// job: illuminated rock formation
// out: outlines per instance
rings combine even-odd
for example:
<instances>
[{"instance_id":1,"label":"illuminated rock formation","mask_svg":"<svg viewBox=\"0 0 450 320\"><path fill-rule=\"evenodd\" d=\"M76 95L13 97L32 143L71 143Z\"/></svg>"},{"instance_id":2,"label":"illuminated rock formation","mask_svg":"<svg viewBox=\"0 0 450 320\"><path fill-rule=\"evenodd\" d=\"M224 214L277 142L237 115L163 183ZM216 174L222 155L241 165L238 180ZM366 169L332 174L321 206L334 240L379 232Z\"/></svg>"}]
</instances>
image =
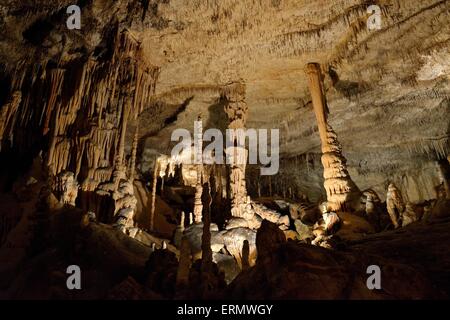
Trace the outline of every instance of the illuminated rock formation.
<instances>
[{"instance_id":1,"label":"illuminated rock formation","mask_svg":"<svg viewBox=\"0 0 450 320\"><path fill-rule=\"evenodd\" d=\"M185 229L185 214L183 210L181 213L180 220L180 222L175 231L173 242L176 247L180 247Z\"/></svg>"},{"instance_id":2,"label":"illuminated rock formation","mask_svg":"<svg viewBox=\"0 0 450 320\"><path fill-rule=\"evenodd\" d=\"M321 70L319 64L311 63L307 65L306 72L308 76L310 90L320 136L322 151L322 162L324 170L324 187L326 191L329 210L334 211L350 210L353 209L355 200L358 200L361 194L357 187L351 179L346 166L346 160L342 154L342 148L337 139L337 135L332 128L327 122L327 116L328 112L323 87Z\"/></svg>"},{"instance_id":3,"label":"illuminated rock formation","mask_svg":"<svg viewBox=\"0 0 450 320\"><path fill-rule=\"evenodd\" d=\"M194 219L194 223L198 224L202 222L203 207L202 200L203 187L202 184L202 176L203 166L198 164L197 169L197 182L195 188L194 207L193 211Z\"/></svg>"},{"instance_id":4,"label":"illuminated rock formation","mask_svg":"<svg viewBox=\"0 0 450 320\"><path fill-rule=\"evenodd\" d=\"M75 202L78 195L78 190L79 186L77 182L73 173L71 172L65 172L58 175L55 189L59 195L59 199L61 203L65 204L69 204L75 207Z\"/></svg>"},{"instance_id":5,"label":"illuminated rock formation","mask_svg":"<svg viewBox=\"0 0 450 320\"><path fill-rule=\"evenodd\" d=\"M402 196L400 192L395 185L396 184L391 183L388 188L386 199L386 204L388 213L395 228L401 227L401 220L402 214L405 209L405 205Z\"/></svg>"},{"instance_id":6,"label":"illuminated rock formation","mask_svg":"<svg viewBox=\"0 0 450 320\"><path fill-rule=\"evenodd\" d=\"M401 217L402 227L406 226L414 222L419 221L419 218L417 213L414 209L414 206L409 202L407 203L406 204L405 209L403 212Z\"/></svg>"}]
</instances>

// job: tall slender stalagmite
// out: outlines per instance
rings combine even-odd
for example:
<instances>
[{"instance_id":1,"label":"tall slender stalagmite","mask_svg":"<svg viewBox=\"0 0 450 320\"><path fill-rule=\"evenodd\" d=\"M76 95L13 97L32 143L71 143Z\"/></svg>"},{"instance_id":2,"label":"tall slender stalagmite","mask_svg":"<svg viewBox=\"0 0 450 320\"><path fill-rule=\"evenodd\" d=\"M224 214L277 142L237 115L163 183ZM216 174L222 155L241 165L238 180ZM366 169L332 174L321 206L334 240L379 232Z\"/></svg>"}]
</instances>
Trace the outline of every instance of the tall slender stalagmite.
<instances>
[{"instance_id":1,"label":"tall slender stalagmite","mask_svg":"<svg viewBox=\"0 0 450 320\"><path fill-rule=\"evenodd\" d=\"M209 273L212 262L211 237L210 227L211 221L211 211L210 213L211 203L212 199L210 193L210 188L209 183L205 183L203 187L204 188L203 197L204 206L203 213L203 223L202 246L202 271L207 271Z\"/></svg>"},{"instance_id":2,"label":"tall slender stalagmite","mask_svg":"<svg viewBox=\"0 0 450 320\"><path fill-rule=\"evenodd\" d=\"M197 176L196 190L195 194L194 203L194 207L193 211L194 215L194 221L197 225L202 222L202 216L203 208L202 201L203 185L202 187L203 179L203 163L202 165L203 157L203 141L201 121L201 115L199 115L195 126L194 135L194 153L194 161L196 164L195 168Z\"/></svg>"},{"instance_id":3,"label":"tall slender stalagmite","mask_svg":"<svg viewBox=\"0 0 450 320\"><path fill-rule=\"evenodd\" d=\"M245 175L248 152L245 148L245 141L240 141L239 136L235 134L231 137L232 147L227 148L227 154L233 160L230 166L231 215L234 217L243 217L247 198L247 193ZM228 129L237 130L245 130L248 114L248 107L245 101L245 85L242 83L235 83L226 87L224 93L227 102L225 106L225 111L228 117L229 122Z\"/></svg>"},{"instance_id":4,"label":"tall slender stalagmite","mask_svg":"<svg viewBox=\"0 0 450 320\"><path fill-rule=\"evenodd\" d=\"M250 265L249 258L250 260L250 253L249 242L246 238L246 240L244 240L242 250L242 270L246 270L249 269Z\"/></svg>"},{"instance_id":5,"label":"tall slender stalagmite","mask_svg":"<svg viewBox=\"0 0 450 320\"><path fill-rule=\"evenodd\" d=\"M157 178L158 178L159 168L158 158L156 155L155 159L152 188L151 199L151 203L150 222L150 230L153 231L154 229L154 224L155 208L156 198Z\"/></svg>"},{"instance_id":6,"label":"tall slender stalagmite","mask_svg":"<svg viewBox=\"0 0 450 320\"><path fill-rule=\"evenodd\" d=\"M202 198L203 189L202 184L202 173L203 167L202 165L198 165L196 166L197 176L197 180L195 196L194 203L194 207L193 211L194 217L194 221L197 225L198 224L202 222L203 209Z\"/></svg>"},{"instance_id":7,"label":"tall slender stalagmite","mask_svg":"<svg viewBox=\"0 0 450 320\"><path fill-rule=\"evenodd\" d=\"M309 82L309 88L311 93L313 106L317 121L321 141L322 151L322 162L324 169L324 187L327 193L328 209L334 211L342 211L348 209L353 209L357 205L356 200L359 199L360 191L351 179L346 166L346 160L342 154L342 148L337 139L337 135L327 121L328 110L324 93L320 65L316 63L309 63L306 68Z\"/></svg>"}]
</instances>

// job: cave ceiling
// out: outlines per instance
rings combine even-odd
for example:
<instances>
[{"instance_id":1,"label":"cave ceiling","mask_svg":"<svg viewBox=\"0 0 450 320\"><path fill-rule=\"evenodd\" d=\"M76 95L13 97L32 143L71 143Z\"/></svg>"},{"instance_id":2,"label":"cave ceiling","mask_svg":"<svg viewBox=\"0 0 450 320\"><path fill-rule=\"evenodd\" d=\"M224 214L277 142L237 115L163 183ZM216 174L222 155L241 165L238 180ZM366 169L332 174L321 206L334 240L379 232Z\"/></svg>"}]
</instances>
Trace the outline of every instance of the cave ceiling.
<instances>
[{"instance_id":1,"label":"cave ceiling","mask_svg":"<svg viewBox=\"0 0 450 320\"><path fill-rule=\"evenodd\" d=\"M355 0L326 1L284 0L229 0L83 1L83 28L79 31L70 32L57 24L64 20L64 9L71 1L22 1L6 0L0 8L6 14L0 22L3 28L0 55L7 66L33 55L66 61L97 51L102 47L106 33L116 24L129 29L142 44L143 59L149 64L159 68L159 75L153 99L141 117L140 132L146 148L168 153L170 149L170 134L176 128L193 129L193 122L200 113L208 126L221 128L226 120L219 99L222 88L232 82L245 82L249 116L247 126L253 128L280 128L282 160L320 152L320 143L305 76L305 63L320 62L323 70L329 110L329 120L338 135L353 174L364 176L365 180L354 178L365 187L374 187L392 175L414 170L420 159L433 159L448 155L450 101L449 97L450 45L450 1L424 0L365 1ZM382 9L382 30L369 31L367 27L367 6L377 3ZM51 23L48 31L37 30L39 43L29 43L23 34L40 19ZM18 13L30 8L26 24ZM383 171L384 179L370 179L372 175ZM320 167L315 174L320 178Z\"/></svg>"}]
</instances>

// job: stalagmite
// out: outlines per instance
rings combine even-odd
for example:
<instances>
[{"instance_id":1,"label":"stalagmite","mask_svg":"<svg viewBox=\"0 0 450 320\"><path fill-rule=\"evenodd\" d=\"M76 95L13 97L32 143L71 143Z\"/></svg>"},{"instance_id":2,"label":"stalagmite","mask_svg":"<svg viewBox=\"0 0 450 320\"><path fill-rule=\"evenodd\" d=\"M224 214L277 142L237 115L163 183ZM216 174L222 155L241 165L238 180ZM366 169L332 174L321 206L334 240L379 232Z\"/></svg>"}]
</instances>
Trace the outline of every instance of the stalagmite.
<instances>
[{"instance_id":1,"label":"stalagmite","mask_svg":"<svg viewBox=\"0 0 450 320\"><path fill-rule=\"evenodd\" d=\"M259 180L257 182L257 192L259 199L261 196L261 184Z\"/></svg>"},{"instance_id":2,"label":"stalagmite","mask_svg":"<svg viewBox=\"0 0 450 320\"><path fill-rule=\"evenodd\" d=\"M249 258L250 254L249 240L244 240L242 250L242 269L243 271L247 270L250 266Z\"/></svg>"},{"instance_id":3,"label":"stalagmite","mask_svg":"<svg viewBox=\"0 0 450 320\"><path fill-rule=\"evenodd\" d=\"M353 208L359 203L360 191L351 179L347 170L346 161L342 154L342 149L337 139L337 135L332 128L327 122L327 115L328 111L324 94L320 65L315 63L309 63L306 68L306 72L308 76L308 81L320 136L322 151L322 162L324 169L324 185L327 195L328 205L331 211L341 211Z\"/></svg>"},{"instance_id":4,"label":"stalagmite","mask_svg":"<svg viewBox=\"0 0 450 320\"><path fill-rule=\"evenodd\" d=\"M181 245L181 243L185 229L185 214L183 210L181 213L180 222L175 231L173 242L176 247L180 247Z\"/></svg>"},{"instance_id":5,"label":"stalagmite","mask_svg":"<svg viewBox=\"0 0 450 320\"><path fill-rule=\"evenodd\" d=\"M391 183L388 188L386 199L387 210L393 224L395 228L401 227L401 219L403 212L405 209L404 201L400 192L395 185Z\"/></svg>"},{"instance_id":6,"label":"stalagmite","mask_svg":"<svg viewBox=\"0 0 450 320\"><path fill-rule=\"evenodd\" d=\"M184 231L185 229L185 213L183 210L181 213L180 225L179 225L181 230Z\"/></svg>"},{"instance_id":7,"label":"stalagmite","mask_svg":"<svg viewBox=\"0 0 450 320\"><path fill-rule=\"evenodd\" d=\"M272 178L273 177L269 176L269 196L272 197Z\"/></svg>"},{"instance_id":8,"label":"stalagmite","mask_svg":"<svg viewBox=\"0 0 450 320\"><path fill-rule=\"evenodd\" d=\"M202 293L207 294L209 290L210 276L211 278L213 260L212 260L211 237L211 215L210 208L212 200L210 194L210 188L209 183L204 183L203 200L204 204L203 215L203 224L202 243L201 247L202 251L201 268L201 279Z\"/></svg>"},{"instance_id":9,"label":"stalagmite","mask_svg":"<svg viewBox=\"0 0 450 320\"><path fill-rule=\"evenodd\" d=\"M408 202L405 207L405 209L403 213L402 214L402 220L401 218L402 223L402 227L404 227L414 222L418 221L418 216L414 209L413 205L412 204Z\"/></svg>"},{"instance_id":10,"label":"stalagmite","mask_svg":"<svg viewBox=\"0 0 450 320\"><path fill-rule=\"evenodd\" d=\"M78 190L79 186L77 182L73 173L71 172L64 172L57 177L56 186L55 188L59 195L59 199L61 203L65 204L69 204L75 207L75 202L78 195Z\"/></svg>"},{"instance_id":11,"label":"stalagmite","mask_svg":"<svg viewBox=\"0 0 450 320\"><path fill-rule=\"evenodd\" d=\"M204 204L203 217L203 222L202 245L202 270L209 272L211 267L212 260L211 239L211 233L210 229L211 221L211 203L212 199L210 195L210 187L208 183L204 183L204 193L203 200Z\"/></svg>"},{"instance_id":12,"label":"stalagmite","mask_svg":"<svg viewBox=\"0 0 450 320\"><path fill-rule=\"evenodd\" d=\"M153 179L152 187L151 200L150 222L150 230L154 232L154 218L155 214L156 194L157 182L158 174L159 170L158 157L155 157L155 162L154 166Z\"/></svg>"},{"instance_id":13,"label":"stalagmite","mask_svg":"<svg viewBox=\"0 0 450 320\"><path fill-rule=\"evenodd\" d=\"M189 222L188 220L189 225L192 225L193 223L193 214L191 211L189 214Z\"/></svg>"}]
</instances>

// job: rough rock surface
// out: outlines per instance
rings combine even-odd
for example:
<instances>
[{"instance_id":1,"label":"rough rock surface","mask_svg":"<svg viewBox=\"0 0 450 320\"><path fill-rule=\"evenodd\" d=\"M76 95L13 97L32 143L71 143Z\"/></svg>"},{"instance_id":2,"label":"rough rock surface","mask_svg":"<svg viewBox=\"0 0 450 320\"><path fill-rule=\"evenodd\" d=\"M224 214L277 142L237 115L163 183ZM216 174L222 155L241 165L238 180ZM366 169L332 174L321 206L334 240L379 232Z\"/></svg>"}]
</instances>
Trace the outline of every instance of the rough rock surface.
<instances>
[{"instance_id":1,"label":"rough rock surface","mask_svg":"<svg viewBox=\"0 0 450 320\"><path fill-rule=\"evenodd\" d=\"M395 299L419 299L448 298L450 294L449 269L450 261L449 246L450 236L448 232L450 221L432 224L416 223L399 230L371 236L365 239L348 243L345 250L332 250L296 243L292 241L279 245L272 251L271 258L256 262L256 266L240 274L227 289L225 296L235 299ZM369 290L366 285L366 281L369 276L366 272L369 265L378 265L381 269L381 290Z\"/></svg>"}]
</instances>

